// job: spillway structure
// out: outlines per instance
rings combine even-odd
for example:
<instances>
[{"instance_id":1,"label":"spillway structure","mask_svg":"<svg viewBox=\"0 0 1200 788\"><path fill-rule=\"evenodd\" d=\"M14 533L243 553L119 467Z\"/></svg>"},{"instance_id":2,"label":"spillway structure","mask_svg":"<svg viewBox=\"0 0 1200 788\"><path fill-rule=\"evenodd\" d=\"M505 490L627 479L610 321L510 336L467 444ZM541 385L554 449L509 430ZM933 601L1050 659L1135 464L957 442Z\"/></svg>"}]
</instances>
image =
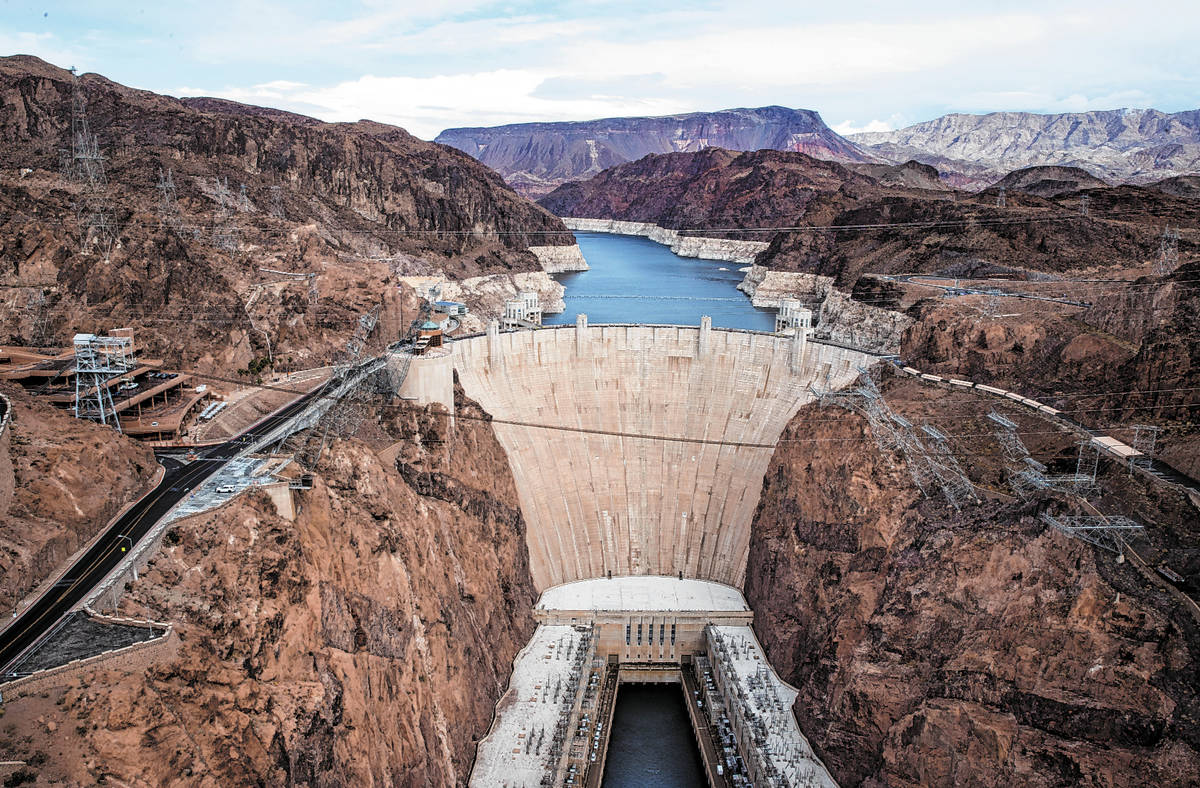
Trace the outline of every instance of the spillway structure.
<instances>
[{"instance_id":1,"label":"spillway structure","mask_svg":"<svg viewBox=\"0 0 1200 788\"><path fill-rule=\"evenodd\" d=\"M880 357L863 351L813 340L807 328L787 335L713 328L706 317L699 326L589 325L582 314L574 325L502 332L494 322L484 334L454 340L435 352L412 358L400 396L419 403L438 402L452 412L454 380L493 417L493 428L508 457L526 524L532 579L541 596L533 612L539 628L518 658L490 731L478 748L472 786L599 786L617 685L628 681L682 682L711 785L831 786L835 784L800 731L790 708L796 693L775 675L752 631L753 615L743 596L751 526L768 463L787 423L819 391L843 388Z\"/></svg>"}]
</instances>

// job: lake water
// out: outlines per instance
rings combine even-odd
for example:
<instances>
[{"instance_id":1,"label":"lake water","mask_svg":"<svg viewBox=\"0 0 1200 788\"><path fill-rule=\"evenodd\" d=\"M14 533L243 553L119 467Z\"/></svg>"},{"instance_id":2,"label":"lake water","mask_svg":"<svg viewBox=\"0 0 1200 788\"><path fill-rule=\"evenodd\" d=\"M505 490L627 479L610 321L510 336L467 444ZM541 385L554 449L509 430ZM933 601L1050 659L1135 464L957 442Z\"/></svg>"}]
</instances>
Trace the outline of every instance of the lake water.
<instances>
[{"instance_id":1,"label":"lake water","mask_svg":"<svg viewBox=\"0 0 1200 788\"><path fill-rule=\"evenodd\" d=\"M573 324L578 313L587 313L589 323L655 323L698 325L702 315L710 315L714 327L738 328L770 331L774 329L775 311L755 308L744 294L735 289L745 275L739 270L744 264L678 257L665 246L645 238L612 234L576 232L576 238L591 271L561 274L554 277L566 287L564 313L545 316L545 324Z\"/></svg>"},{"instance_id":2,"label":"lake water","mask_svg":"<svg viewBox=\"0 0 1200 788\"><path fill-rule=\"evenodd\" d=\"M602 788L701 788L706 784L700 755L693 736L681 686L677 684L622 684L618 692Z\"/></svg>"}]
</instances>

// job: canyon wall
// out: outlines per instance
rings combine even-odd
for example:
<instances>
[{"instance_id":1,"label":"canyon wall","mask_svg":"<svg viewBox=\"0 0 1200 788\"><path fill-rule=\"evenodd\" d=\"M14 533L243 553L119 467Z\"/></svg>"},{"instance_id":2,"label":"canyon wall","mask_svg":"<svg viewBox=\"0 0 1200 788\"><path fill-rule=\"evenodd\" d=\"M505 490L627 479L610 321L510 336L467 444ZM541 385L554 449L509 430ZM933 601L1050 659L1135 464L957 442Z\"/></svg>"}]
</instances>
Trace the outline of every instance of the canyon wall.
<instances>
[{"instance_id":1,"label":"canyon wall","mask_svg":"<svg viewBox=\"0 0 1200 788\"><path fill-rule=\"evenodd\" d=\"M552 274L557 273L584 271L589 269L580 247L576 244L569 246L530 246L528 250L535 255L545 271Z\"/></svg>"},{"instance_id":2,"label":"canyon wall","mask_svg":"<svg viewBox=\"0 0 1200 788\"><path fill-rule=\"evenodd\" d=\"M764 242L682 235L676 230L664 228L655 224L607 219L564 218L563 222L571 230L591 232L601 232L644 237L669 247L672 252L682 257L697 258L742 263L751 263L759 253L765 250L769 244Z\"/></svg>"},{"instance_id":3,"label":"canyon wall","mask_svg":"<svg viewBox=\"0 0 1200 788\"><path fill-rule=\"evenodd\" d=\"M0 460L0 611L7 611L57 571L67 558L89 542L123 507L149 489L158 466L149 447L114 432L111 428L73 418L70 414L43 403L16 388L6 391L11 401L13 421L4 431L3 440L9 445Z\"/></svg>"},{"instance_id":4,"label":"canyon wall","mask_svg":"<svg viewBox=\"0 0 1200 788\"><path fill-rule=\"evenodd\" d=\"M840 387L857 377L858 366L873 363L873 356L810 342L794 373L791 367L792 339L765 334L689 327L583 326L478 337L453 343L451 360L466 392L496 418L495 431L507 454L527 521L532 576L538 591L568 581L608 575L677 574L739 586L744 576L750 521L776 437L800 405L813 397L808 386ZM746 445L716 445L716 440ZM526 426L499 420L550 426Z\"/></svg>"},{"instance_id":5,"label":"canyon wall","mask_svg":"<svg viewBox=\"0 0 1200 788\"><path fill-rule=\"evenodd\" d=\"M0 282L0 342L38 345L64 343L75 333L133 325L148 355L225 374L264 358L294 369L325 365L341 352L360 315L384 301L379 333L394 341L403 315L392 292L396 275L439 275L456 279L544 271L530 245L542 249L575 243L559 220L509 189L498 175L460 151L416 139L399 128L371 122L325 123L298 115L214 99L178 99L129 88L90 73L77 79L105 164L108 189L106 210L118 229L109 249L81 226L75 210L81 186L60 176L59 151L69 149L74 81L70 73L30 56L0 58Z\"/></svg>"},{"instance_id":6,"label":"canyon wall","mask_svg":"<svg viewBox=\"0 0 1200 788\"><path fill-rule=\"evenodd\" d=\"M753 265L737 288L746 293L756 307L778 309L783 299L798 299L813 311L816 336L879 353L897 353L907 330L913 325L913 319L905 314L858 301L836 288L832 277L814 274L771 270L761 265Z\"/></svg>"},{"instance_id":7,"label":"canyon wall","mask_svg":"<svg viewBox=\"0 0 1200 788\"><path fill-rule=\"evenodd\" d=\"M704 150L712 148L755 151L765 149L804 152L818 157L848 161L875 161L827 127L816 111L771 106L657 117L610 118L590 121L526 123L494 127L445 129L435 141L463 150L499 172L519 193L541 197L564 182L590 177L605 169L655 153Z\"/></svg>"},{"instance_id":8,"label":"canyon wall","mask_svg":"<svg viewBox=\"0 0 1200 788\"><path fill-rule=\"evenodd\" d=\"M7 702L0 749L12 758L43 761L39 775L50 784L393 786L452 786L466 784L478 740L486 733L517 653L533 632L532 607L536 599L529 576L524 526L508 464L483 411L460 395L454 406L462 417L453 430L437 408L382 411L369 418L360 433L387 450L373 451L362 440L336 442L317 468L314 489L299 493L296 521L281 519L265 494L254 492L174 526L153 562L122 600L121 615L174 622L181 639L176 657L134 673L97 667L46 699L38 696Z\"/></svg>"},{"instance_id":9,"label":"canyon wall","mask_svg":"<svg viewBox=\"0 0 1200 788\"><path fill-rule=\"evenodd\" d=\"M821 757L841 785L906 788L918 786L1189 786L1200 784L1200 634L1190 615L1141 577L1133 563L1057 532L1037 519L1038 506L990 500L957 513L939 500L922 501L903 466L878 452L864 419L842 411L805 408L788 425L768 469L753 525L744 593L755 612L755 628L775 669L801 692L793 711ZM912 420L930 420L948 434L974 481L993 487L1003 483L999 448L988 436L984 414L963 407L963 395L923 386L914 381L883 388L895 411ZM1136 516L1162 530L1195 531L1194 510L1167 493L1146 489L1118 469L1103 478L1105 508ZM1071 457L1070 435L1047 434L1045 422L1020 421L1032 452Z\"/></svg>"},{"instance_id":10,"label":"canyon wall","mask_svg":"<svg viewBox=\"0 0 1200 788\"><path fill-rule=\"evenodd\" d=\"M438 299L468 303L471 312L459 318L465 333L483 331L488 320L503 314L505 301L515 298L521 291L533 291L538 293L543 313L560 313L565 310L564 297L565 287L553 279L547 271L497 274L460 280L443 280Z\"/></svg>"}]
</instances>

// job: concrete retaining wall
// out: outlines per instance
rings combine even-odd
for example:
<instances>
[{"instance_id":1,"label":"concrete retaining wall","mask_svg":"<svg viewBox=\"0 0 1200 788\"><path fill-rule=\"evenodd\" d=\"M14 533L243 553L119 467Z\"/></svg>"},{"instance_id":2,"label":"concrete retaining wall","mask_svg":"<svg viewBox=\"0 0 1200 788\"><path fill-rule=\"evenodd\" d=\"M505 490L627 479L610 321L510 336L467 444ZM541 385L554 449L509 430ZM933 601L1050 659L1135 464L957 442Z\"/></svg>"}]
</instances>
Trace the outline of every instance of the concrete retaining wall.
<instances>
[{"instance_id":1,"label":"concrete retaining wall","mask_svg":"<svg viewBox=\"0 0 1200 788\"><path fill-rule=\"evenodd\" d=\"M452 343L452 359L466 393L496 418L495 433L508 454L526 522L533 580L539 590L573 580L607 576L651 574L706 579L741 588L745 570L751 521L774 445L788 421L811 397L808 386L839 387L852 381L875 357L861 352L811 342L793 370L793 339L768 334L678 326L590 326L480 336ZM502 420L566 426L576 431L498 423ZM633 436L667 436L669 440Z\"/></svg>"}]
</instances>

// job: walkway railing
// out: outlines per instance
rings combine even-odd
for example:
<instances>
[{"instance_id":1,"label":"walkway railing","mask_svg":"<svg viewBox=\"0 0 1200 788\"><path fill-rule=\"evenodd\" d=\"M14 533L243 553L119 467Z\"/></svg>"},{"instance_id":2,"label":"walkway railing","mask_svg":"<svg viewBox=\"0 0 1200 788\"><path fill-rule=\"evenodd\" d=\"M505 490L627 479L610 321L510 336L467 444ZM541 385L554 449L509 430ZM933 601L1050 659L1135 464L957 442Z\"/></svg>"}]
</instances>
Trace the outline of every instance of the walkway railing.
<instances>
[{"instance_id":1,"label":"walkway railing","mask_svg":"<svg viewBox=\"0 0 1200 788\"><path fill-rule=\"evenodd\" d=\"M810 336L808 342L861 353L883 359L894 359L897 355L868 349L824 338ZM631 328L635 327L646 328L667 328L699 330L699 325L644 323L588 323L588 328ZM736 333L785 339L787 336L770 331L715 326L710 329L714 332ZM447 337L450 341L455 342L483 337L487 335L486 331L451 337ZM538 330L576 329L576 323L542 325ZM500 334L515 333L526 329L500 329Z\"/></svg>"}]
</instances>

